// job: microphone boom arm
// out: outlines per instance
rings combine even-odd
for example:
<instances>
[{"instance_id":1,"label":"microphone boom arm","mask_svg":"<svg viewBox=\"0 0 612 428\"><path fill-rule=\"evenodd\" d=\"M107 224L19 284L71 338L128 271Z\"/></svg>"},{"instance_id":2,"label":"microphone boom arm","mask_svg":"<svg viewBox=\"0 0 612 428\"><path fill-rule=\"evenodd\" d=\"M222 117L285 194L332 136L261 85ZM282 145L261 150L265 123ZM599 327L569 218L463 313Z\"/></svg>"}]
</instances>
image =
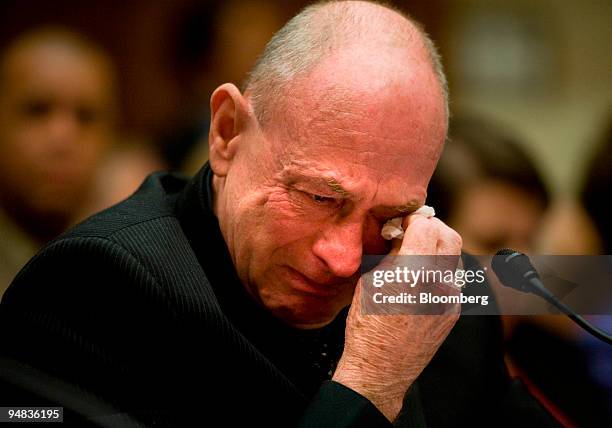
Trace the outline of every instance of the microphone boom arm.
<instances>
[{"instance_id":1,"label":"microphone boom arm","mask_svg":"<svg viewBox=\"0 0 612 428\"><path fill-rule=\"evenodd\" d=\"M612 345L612 336L601 329L593 325L562 302L552 293L545 287L538 274L526 255L510 249L502 249L494 256L491 264L494 271L502 284L508 287L516 289L523 292L530 292L541 297L564 313L578 325L595 337L608 344Z\"/></svg>"}]
</instances>

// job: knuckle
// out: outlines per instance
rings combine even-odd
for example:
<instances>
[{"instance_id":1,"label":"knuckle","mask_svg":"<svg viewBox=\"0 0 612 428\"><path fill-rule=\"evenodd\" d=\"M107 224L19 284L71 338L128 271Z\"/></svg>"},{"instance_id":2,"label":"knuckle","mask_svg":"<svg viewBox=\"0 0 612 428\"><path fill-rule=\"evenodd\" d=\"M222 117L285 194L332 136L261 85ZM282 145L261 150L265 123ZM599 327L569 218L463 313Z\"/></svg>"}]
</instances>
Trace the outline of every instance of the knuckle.
<instances>
[{"instance_id":1,"label":"knuckle","mask_svg":"<svg viewBox=\"0 0 612 428\"><path fill-rule=\"evenodd\" d=\"M463 240L460 234L453 229L442 222L443 228L441 232L441 237L450 245L454 247L461 248L463 244Z\"/></svg>"},{"instance_id":2,"label":"knuckle","mask_svg":"<svg viewBox=\"0 0 612 428\"><path fill-rule=\"evenodd\" d=\"M424 216L420 215L411 216L410 225L414 228L424 232L433 232L440 228L441 221L436 218L428 218Z\"/></svg>"},{"instance_id":3,"label":"knuckle","mask_svg":"<svg viewBox=\"0 0 612 428\"><path fill-rule=\"evenodd\" d=\"M450 236L450 241L452 245L458 248L462 248L463 242L461 235L455 231L451 229L452 232Z\"/></svg>"}]
</instances>

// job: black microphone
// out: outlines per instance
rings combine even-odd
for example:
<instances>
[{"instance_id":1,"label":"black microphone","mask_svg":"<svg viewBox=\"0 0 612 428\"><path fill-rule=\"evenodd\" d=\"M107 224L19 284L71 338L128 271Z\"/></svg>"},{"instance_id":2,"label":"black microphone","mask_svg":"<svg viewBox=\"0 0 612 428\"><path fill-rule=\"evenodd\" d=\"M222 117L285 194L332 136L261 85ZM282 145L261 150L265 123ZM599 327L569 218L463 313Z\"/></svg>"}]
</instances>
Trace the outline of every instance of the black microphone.
<instances>
[{"instance_id":1,"label":"black microphone","mask_svg":"<svg viewBox=\"0 0 612 428\"><path fill-rule=\"evenodd\" d=\"M602 330L592 325L587 321L562 302L552 293L547 289L541 280L537 271L531 263L527 255L510 249L500 249L493 258L491 265L501 283L506 286L523 292L536 294L541 297L560 310L581 327L597 338L609 344L612 344L612 337Z\"/></svg>"}]
</instances>

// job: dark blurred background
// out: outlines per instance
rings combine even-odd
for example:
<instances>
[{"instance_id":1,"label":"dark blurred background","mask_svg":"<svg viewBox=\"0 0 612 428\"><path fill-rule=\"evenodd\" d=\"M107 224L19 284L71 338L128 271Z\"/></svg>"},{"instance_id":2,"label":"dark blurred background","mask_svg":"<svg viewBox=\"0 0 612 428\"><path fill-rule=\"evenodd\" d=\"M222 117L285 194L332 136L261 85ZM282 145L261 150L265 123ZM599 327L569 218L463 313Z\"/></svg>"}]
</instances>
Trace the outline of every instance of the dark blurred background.
<instances>
[{"instance_id":1,"label":"dark blurred background","mask_svg":"<svg viewBox=\"0 0 612 428\"><path fill-rule=\"evenodd\" d=\"M62 35L60 45L69 45L74 67L83 66L84 89L104 67L104 81L97 82L110 100L98 116L78 105L78 82L60 82L77 94L65 100L58 86L54 88L57 99L12 102L44 80L54 67L69 66L42 62L24 68L0 72L0 164L0 295L19 269L39 247L75 222L130 195L149 172L166 168L193 174L207 159L208 100L213 89L224 81L240 84L271 35L308 2L303 1L109 0L3 0L0 4L0 52L5 52L26 34L44 28L65 31L87 41L87 52L97 52L95 61ZM439 215L464 236L465 250L483 254L510 245L527 252L546 254L612 254L609 208L612 164L612 2L605 0L450 0L408 1L391 1L422 23L440 49L450 85L451 113L451 141L432 184L429 203L441 209ZM573 326L562 316L530 318L504 317L509 369L522 378L566 423L591 426L595 420L603 421L612 401L612 353ZM50 176L60 184L49 188L47 205L34 191L48 182ZM96 150L82 153L75 148L86 140L83 134L96 141ZM69 175L61 175L62 165L84 164ZM78 125L64 114L76 102ZM61 174L45 170L52 158ZM31 181L18 190L11 182ZM53 141L45 138L51 128L57 137ZM598 320L612 329L609 316ZM78 126L90 126L81 135ZM72 204L58 204L65 197ZM68 198L82 192L82 198ZM23 116L23 123L12 119Z\"/></svg>"}]
</instances>

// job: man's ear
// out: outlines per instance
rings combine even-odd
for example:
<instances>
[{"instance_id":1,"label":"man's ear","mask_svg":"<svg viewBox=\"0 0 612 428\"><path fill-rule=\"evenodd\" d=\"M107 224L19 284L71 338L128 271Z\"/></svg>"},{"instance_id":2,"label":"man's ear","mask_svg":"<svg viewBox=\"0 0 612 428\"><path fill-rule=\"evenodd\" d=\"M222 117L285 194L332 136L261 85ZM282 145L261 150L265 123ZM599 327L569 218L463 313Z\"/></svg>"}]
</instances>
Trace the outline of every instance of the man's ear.
<instances>
[{"instance_id":1,"label":"man's ear","mask_svg":"<svg viewBox=\"0 0 612 428\"><path fill-rule=\"evenodd\" d=\"M235 156L240 138L245 131L249 118L248 104L246 100L235 85L227 83L217 88L212 95L210 103L211 115L211 122L209 136L209 160L213 171L215 175L222 176L226 175L231 163Z\"/></svg>"}]
</instances>

